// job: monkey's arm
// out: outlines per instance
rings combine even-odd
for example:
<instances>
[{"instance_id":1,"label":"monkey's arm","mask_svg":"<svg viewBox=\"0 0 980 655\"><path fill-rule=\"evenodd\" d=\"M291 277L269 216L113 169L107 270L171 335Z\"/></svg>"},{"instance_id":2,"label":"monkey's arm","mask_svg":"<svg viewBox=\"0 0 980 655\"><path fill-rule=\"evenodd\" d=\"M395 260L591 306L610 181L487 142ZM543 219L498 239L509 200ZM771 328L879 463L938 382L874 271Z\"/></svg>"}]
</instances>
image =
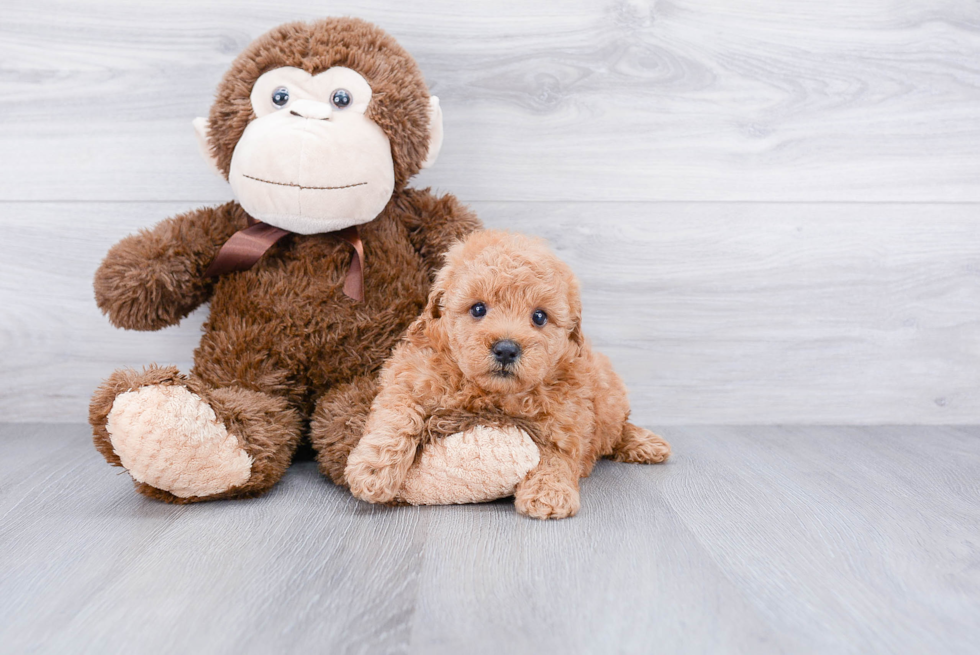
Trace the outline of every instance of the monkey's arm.
<instances>
[{"instance_id":1,"label":"monkey's arm","mask_svg":"<svg viewBox=\"0 0 980 655\"><path fill-rule=\"evenodd\" d=\"M481 222L474 212L463 204L452 194L437 196L428 189L408 189L403 196L404 200L401 204L402 219L409 231L409 238L433 274L443 266L443 255L454 242L483 227Z\"/></svg>"},{"instance_id":2,"label":"monkey's arm","mask_svg":"<svg viewBox=\"0 0 980 655\"><path fill-rule=\"evenodd\" d=\"M246 217L235 202L217 207L199 209L164 220L151 229L126 237L110 249L95 275L94 286L97 305L114 326L135 330L157 330L177 323L210 298L215 283L202 275L220 247L236 231L246 226Z\"/></svg>"}]
</instances>

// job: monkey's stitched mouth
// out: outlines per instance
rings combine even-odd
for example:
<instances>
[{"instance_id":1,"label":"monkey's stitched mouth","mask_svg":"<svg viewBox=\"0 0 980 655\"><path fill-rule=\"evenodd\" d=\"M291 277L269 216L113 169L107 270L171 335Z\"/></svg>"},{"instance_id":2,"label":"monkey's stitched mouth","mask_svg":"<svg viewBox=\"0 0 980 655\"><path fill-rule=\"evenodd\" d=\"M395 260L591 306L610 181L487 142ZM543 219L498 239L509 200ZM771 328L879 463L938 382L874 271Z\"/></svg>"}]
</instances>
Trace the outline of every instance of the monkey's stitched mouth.
<instances>
[{"instance_id":1,"label":"monkey's stitched mouth","mask_svg":"<svg viewBox=\"0 0 980 655\"><path fill-rule=\"evenodd\" d=\"M303 186L298 184L272 181L266 180L245 174L242 174L243 177L268 184L300 188L302 190L334 190L345 189L365 185L368 183L366 182L356 183L347 185L332 187L325 187Z\"/></svg>"}]
</instances>

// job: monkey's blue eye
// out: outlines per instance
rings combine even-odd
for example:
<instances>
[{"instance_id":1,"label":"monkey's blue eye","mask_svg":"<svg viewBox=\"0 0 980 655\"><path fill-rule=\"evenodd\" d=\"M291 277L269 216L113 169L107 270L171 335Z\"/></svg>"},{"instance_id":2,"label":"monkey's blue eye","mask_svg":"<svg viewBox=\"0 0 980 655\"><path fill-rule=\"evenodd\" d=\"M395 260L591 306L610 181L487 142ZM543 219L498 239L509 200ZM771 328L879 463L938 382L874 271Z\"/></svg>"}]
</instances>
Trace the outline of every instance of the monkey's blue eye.
<instances>
[{"instance_id":1,"label":"monkey's blue eye","mask_svg":"<svg viewBox=\"0 0 980 655\"><path fill-rule=\"evenodd\" d=\"M470 309L470 314L475 318L481 318L486 315L487 309L484 303L480 302L473 305Z\"/></svg>"},{"instance_id":2,"label":"monkey's blue eye","mask_svg":"<svg viewBox=\"0 0 980 655\"><path fill-rule=\"evenodd\" d=\"M532 314L532 321L536 326L540 327L544 326L547 322L548 316L543 310L539 309Z\"/></svg>"},{"instance_id":3,"label":"monkey's blue eye","mask_svg":"<svg viewBox=\"0 0 980 655\"><path fill-rule=\"evenodd\" d=\"M343 109L350 105L352 101L352 97L348 91L344 89L337 89L332 93L331 101L334 106L339 109Z\"/></svg>"},{"instance_id":4,"label":"monkey's blue eye","mask_svg":"<svg viewBox=\"0 0 980 655\"><path fill-rule=\"evenodd\" d=\"M272 102L278 109L283 107L289 102L289 92L287 88L283 87L279 87L272 93Z\"/></svg>"}]
</instances>

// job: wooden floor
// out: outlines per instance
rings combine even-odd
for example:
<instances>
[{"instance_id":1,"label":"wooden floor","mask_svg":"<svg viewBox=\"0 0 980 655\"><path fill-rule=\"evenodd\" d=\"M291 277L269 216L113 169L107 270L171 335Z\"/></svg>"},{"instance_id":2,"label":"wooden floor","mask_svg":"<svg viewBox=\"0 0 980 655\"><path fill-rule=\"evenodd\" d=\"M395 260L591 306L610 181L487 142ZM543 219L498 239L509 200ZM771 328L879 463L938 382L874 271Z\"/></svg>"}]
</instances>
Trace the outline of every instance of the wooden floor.
<instances>
[{"instance_id":1,"label":"wooden floor","mask_svg":"<svg viewBox=\"0 0 980 655\"><path fill-rule=\"evenodd\" d=\"M311 463L296 464L272 493L260 499L174 507L135 496L127 476L107 466L89 444L87 428L79 425L7 425L0 430L0 649L4 652L193 653L253 652L574 653L773 653L777 652L976 653L980 627L980 428L697 427L664 429L676 456L664 467L603 463L584 484L580 516L561 522L537 522L515 514L509 501L463 507L381 508L360 503L319 476Z\"/></svg>"}]
</instances>

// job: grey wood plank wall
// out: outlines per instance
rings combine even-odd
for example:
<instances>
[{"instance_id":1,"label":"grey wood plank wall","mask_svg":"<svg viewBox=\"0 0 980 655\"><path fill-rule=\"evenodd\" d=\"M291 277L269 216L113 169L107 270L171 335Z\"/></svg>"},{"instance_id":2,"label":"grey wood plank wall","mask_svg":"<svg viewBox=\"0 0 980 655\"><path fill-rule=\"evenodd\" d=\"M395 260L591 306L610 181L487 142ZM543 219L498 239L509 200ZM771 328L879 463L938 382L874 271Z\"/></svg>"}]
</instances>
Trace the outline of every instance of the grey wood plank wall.
<instances>
[{"instance_id":1,"label":"grey wood plank wall","mask_svg":"<svg viewBox=\"0 0 980 655\"><path fill-rule=\"evenodd\" d=\"M217 82L233 57L253 38L278 23L330 14L362 16L387 28L415 55L445 110L447 138L439 163L416 180L474 205L487 224L544 235L570 261L584 282L587 330L631 384L636 418L646 424L739 423L976 423L980 413L980 5L971 0L826 0L684 0L645 2L423 0L419 2L71 2L4 0L0 25L0 413L5 421L82 421L90 390L115 367L156 361L188 367L203 313L159 334L126 333L112 329L93 305L90 277L107 248L122 236L181 210L230 199L229 188L200 161L189 121L207 110Z\"/></svg>"}]
</instances>

